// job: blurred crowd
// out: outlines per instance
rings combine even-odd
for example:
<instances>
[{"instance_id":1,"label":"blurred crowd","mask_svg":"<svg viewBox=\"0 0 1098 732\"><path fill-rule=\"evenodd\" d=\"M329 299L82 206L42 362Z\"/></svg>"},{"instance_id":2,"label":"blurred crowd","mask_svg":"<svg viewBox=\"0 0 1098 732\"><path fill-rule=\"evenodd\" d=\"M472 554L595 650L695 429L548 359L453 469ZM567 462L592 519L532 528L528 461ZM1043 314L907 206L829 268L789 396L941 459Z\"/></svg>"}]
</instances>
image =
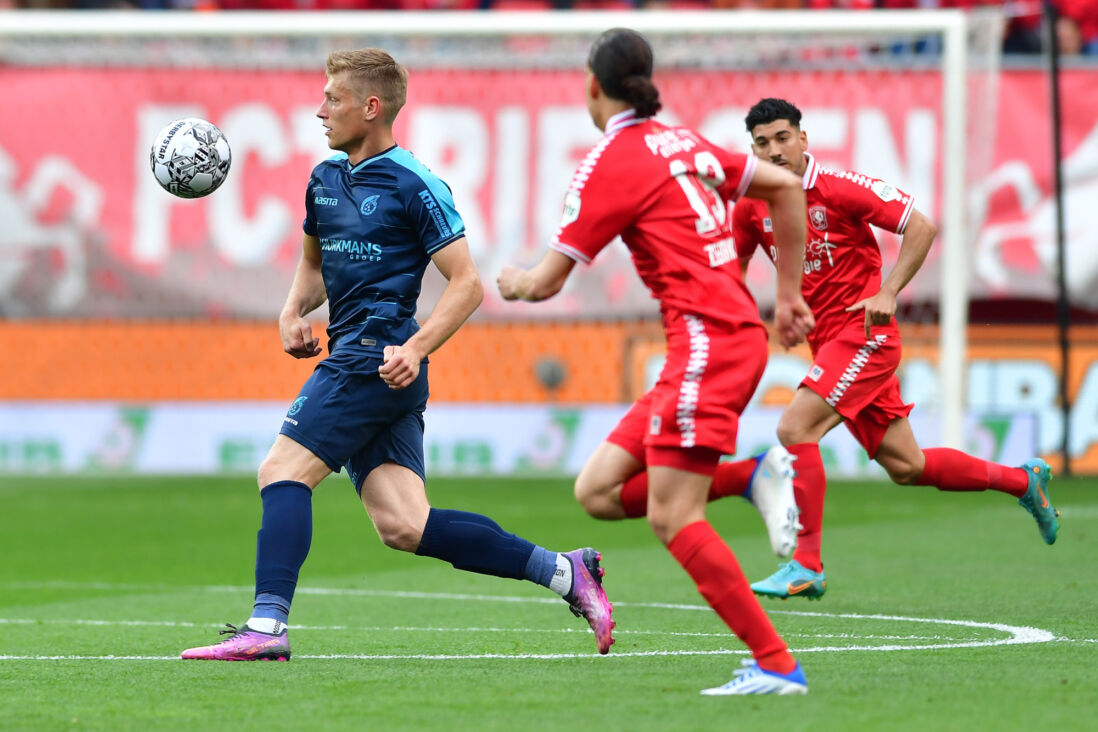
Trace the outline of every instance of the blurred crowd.
<instances>
[{"instance_id":1,"label":"blurred crowd","mask_svg":"<svg viewBox=\"0 0 1098 732\"><path fill-rule=\"evenodd\" d=\"M599 9L616 10L639 9L844 9L853 10L943 8L976 9L987 6L1003 6L1009 18L1002 49L1007 53L1038 53L1043 49L1042 0L319 0L0 0L0 9L124 9L217 11L272 10L536 10ZM1062 54L1098 55L1098 0L1051 0L1058 10L1057 37Z\"/></svg>"}]
</instances>

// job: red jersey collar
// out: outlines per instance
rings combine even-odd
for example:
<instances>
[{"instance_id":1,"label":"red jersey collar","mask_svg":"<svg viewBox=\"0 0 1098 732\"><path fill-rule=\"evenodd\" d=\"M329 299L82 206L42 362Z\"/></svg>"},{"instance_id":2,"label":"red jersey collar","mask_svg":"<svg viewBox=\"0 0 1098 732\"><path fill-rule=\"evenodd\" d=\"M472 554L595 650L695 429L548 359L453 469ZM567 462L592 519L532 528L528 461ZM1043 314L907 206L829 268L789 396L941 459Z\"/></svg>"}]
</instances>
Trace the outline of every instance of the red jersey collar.
<instances>
[{"instance_id":1,"label":"red jersey collar","mask_svg":"<svg viewBox=\"0 0 1098 732\"><path fill-rule=\"evenodd\" d=\"M819 167L811 154L805 151L804 155L807 160L807 164L802 179L803 190L809 190L814 186L819 173Z\"/></svg>"},{"instance_id":2,"label":"red jersey collar","mask_svg":"<svg viewBox=\"0 0 1098 732\"><path fill-rule=\"evenodd\" d=\"M610 134L615 133L626 127L647 121L648 118L637 118L635 109L631 108L614 115L609 118L605 126L605 133Z\"/></svg>"}]
</instances>

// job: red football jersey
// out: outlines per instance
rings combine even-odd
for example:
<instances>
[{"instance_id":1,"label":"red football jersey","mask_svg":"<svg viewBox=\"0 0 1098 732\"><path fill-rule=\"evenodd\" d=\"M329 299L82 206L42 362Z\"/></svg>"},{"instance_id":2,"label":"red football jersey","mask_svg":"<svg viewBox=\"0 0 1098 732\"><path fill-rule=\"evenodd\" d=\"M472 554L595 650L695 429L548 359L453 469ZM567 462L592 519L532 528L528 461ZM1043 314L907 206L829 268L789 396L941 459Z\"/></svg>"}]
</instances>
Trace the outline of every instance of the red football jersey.
<instances>
[{"instance_id":1,"label":"red football jersey","mask_svg":"<svg viewBox=\"0 0 1098 732\"><path fill-rule=\"evenodd\" d=\"M852 326L863 327L864 311L848 313L845 309L879 291L881 284L881 253L870 224L899 234L903 233L913 207L913 197L878 179L855 173L823 168L806 152L807 164L803 179L806 196L808 226L802 292L816 319L816 327L807 337L813 350L845 328ZM763 201L748 199L736 205L732 215L735 244L741 258L749 258L759 245L773 261L777 253L767 206ZM886 327L898 333L894 320Z\"/></svg>"},{"instance_id":2,"label":"red football jersey","mask_svg":"<svg viewBox=\"0 0 1098 732\"><path fill-rule=\"evenodd\" d=\"M637 272L666 313L669 308L698 315L734 327L747 322L760 323L757 307L739 272L726 201L738 199L746 190L757 166L756 158L717 147L689 128L668 126L647 118L636 118L632 109L610 118L603 138L587 154L575 174L566 197L561 225L550 247L579 262L588 263L619 234L631 253Z\"/></svg>"}]
</instances>

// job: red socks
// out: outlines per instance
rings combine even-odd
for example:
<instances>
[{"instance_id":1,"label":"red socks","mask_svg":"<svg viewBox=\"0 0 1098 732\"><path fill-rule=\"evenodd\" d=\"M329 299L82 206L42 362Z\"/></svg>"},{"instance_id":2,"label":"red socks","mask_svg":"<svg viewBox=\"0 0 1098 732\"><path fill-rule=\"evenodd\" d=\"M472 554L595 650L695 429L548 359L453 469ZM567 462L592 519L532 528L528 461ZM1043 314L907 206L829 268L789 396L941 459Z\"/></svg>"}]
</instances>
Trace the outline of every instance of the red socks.
<instances>
[{"instance_id":1,"label":"red socks","mask_svg":"<svg viewBox=\"0 0 1098 732\"><path fill-rule=\"evenodd\" d=\"M711 502L720 498L736 495L742 495L747 489L749 482L757 463L753 458L741 461L720 463L716 470L707 500ZM647 482L647 471L642 471L625 480L620 495L620 501L627 518L636 518L646 516L648 491Z\"/></svg>"},{"instance_id":2,"label":"red socks","mask_svg":"<svg viewBox=\"0 0 1098 732\"><path fill-rule=\"evenodd\" d=\"M923 450L926 462L922 473L916 484L933 486L944 491L981 491L989 489L998 490L1020 498L1028 489L1028 477L1023 469L1005 466L983 460L954 449L944 448L930 448Z\"/></svg>"},{"instance_id":3,"label":"red socks","mask_svg":"<svg viewBox=\"0 0 1098 732\"><path fill-rule=\"evenodd\" d=\"M821 537L826 487L826 476L818 443L800 443L786 448L796 458L793 464L796 475L794 479L794 496L801 511L800 518L803 527L798 536L798 542L793 559L809 570L817 572L822 571L821 549Z\"/></svg>"},{"instance_id":4,"label":"red socks","mask_svg":"<svg viewBox=\"0 0 1098 732\"><path fill-rule=\"evenodd\" d=\"M623 510L628 518L636 518L646 516L648 492L647 480L647 470L642 470L626 480L621 490L620 499Z\"/></svg>"},{"instance_id":5,"label":"red socks","mask_svg":"<svg viewBox=\"0 0 1098 732\"><path fill-rule=\"evenodd\" d=\"M709 501L734 495L744 495L749 485L751 477L759 462L754 459L748 459L734 462L725 462L719 463L710 488Z\"/></svg>"},{"instance_id":6,"label":"red socks","mask_svg":"<svg viewBox=\"0 0 1098 732\"><path fill-rule=\"evenodd\" d=\"M749 648L762 668L780 673L790 673L795 667L796 663L752 592L734 554L708 522L703 520L688 525L679 531L668 545L668 549L695 582L700 593L726 624Z\"/></svg>"}]
</instances>

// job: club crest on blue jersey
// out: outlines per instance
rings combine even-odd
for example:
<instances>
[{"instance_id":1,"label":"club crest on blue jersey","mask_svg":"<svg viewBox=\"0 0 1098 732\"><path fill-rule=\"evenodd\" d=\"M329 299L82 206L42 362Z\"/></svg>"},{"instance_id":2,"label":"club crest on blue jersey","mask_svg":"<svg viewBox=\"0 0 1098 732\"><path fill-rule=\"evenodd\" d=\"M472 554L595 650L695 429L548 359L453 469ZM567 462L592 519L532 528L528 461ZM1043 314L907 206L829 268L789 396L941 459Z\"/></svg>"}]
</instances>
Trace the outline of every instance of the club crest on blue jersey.
<instances>
[{"instance_id":1,"label":"club crest on blue jersey","mask_svg":"<svg viewBox=\"0 0 1098 732\"><path fill-rule=\"evenodd\" d=\"M369 216L375 212L378 206L379 195L373 195L363 200L360 206L360 211L362 215Z\"/></svg>"}]
</instances>

